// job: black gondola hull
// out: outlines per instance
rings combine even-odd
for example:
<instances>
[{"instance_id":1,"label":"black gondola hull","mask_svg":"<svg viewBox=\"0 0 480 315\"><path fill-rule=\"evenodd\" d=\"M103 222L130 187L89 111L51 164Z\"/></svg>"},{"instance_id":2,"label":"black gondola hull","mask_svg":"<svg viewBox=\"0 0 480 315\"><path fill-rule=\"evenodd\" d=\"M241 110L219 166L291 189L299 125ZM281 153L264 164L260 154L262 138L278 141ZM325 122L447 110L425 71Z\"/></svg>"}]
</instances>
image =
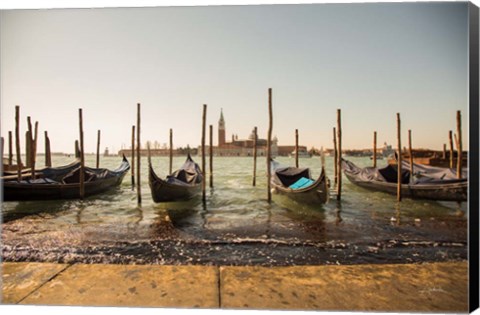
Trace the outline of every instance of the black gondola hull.
<instances>
[{"instance_id":1,"label":"black gondola hull","mask_svg":"<svg viewBox=\"0 0 480 315\"><path fill-rule=\"evenodd\" d=\"M159 178L156 180L150 179L149 182L153 201L157 203L162 202L167 202L182 201L192 199L200 193L202 189L201 185L186 187L175 185L171 185L167 183L163 180Z\"/></svg>"},{"instance_id":2,"label":"black gondola hull","mask_svg":"<svg viewBox=\"0 0 480 315\"><path fill-rule=\"evenodd\" d=\"M24 201L74 199L80 199L80 185L78 182L74 183L30 183L23 181L19 182L15 180L2 180L3 192L3 201ZM111 171L104 169L97 169L85 168L92 172L100 174L99 178L90 182L85 182L84 187L84 197L88 197L109 191L119 186L122 182L125 175L131 167L124 156L122 163L118 169ZM76 168L75 163L67 166L42 170L43 173L48 174L47 179L60 180L61 175L69 172Z\"/></svg>"},{"instance_id":3,"label":"black gondola hull","mask_svg":"<svg viewBox=\"0 0 480 315\"><path fill-rule=\"evenodd\" d=\"M177 170L174 174L187 169L190 171L190 181L185 177L176 177L183 179L174 184L168 182L157 176L149 160L149 184L153 201L157 203L164 202L172 202L189 200L199 195L202 190L203 175L197 164L191 159L190 155L188 155L187 160L180 170Z\"/></svg>"},{"instance_id":4,"label":"black gondola hull","mask_svg":"<svg viewBox=\"0 0 480 315\"><path fill-rule=\"evenodd\" d=\"M46 185L42 184L38 185L33 184L27 185L20 185L8 182L4 184L4 201L24 201L45 200L80 199L80 184L58 184L60 185L52 184ZM83 197L87 197L99 194L110 190L120 185L123 179L124 175L120 176L121 177L110 178L97 182L85 183L84 189L85 193Z\"/></svg>"}]
</instances>

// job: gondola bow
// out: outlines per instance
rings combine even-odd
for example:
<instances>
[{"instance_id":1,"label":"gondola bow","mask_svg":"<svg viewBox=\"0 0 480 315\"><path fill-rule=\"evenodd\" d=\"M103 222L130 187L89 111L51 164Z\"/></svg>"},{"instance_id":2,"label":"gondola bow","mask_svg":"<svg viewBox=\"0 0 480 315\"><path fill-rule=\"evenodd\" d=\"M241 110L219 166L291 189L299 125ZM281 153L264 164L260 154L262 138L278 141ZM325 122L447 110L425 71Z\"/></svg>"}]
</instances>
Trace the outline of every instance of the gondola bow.
<instances>
[{"instance_id":1,"label":"gondola bow","mask_svg":"<svg viewBox=\"0 0 480 315\"><path fill-rule=\"evenodd\" d=\"M166 177L166 179L163 179L157 176L151 163L149 163L149 184L154 202L168 202L188 200L193 198L201 192L203 177L200 167L193 160L189 154L185 162L182 167Z\"/></svg>"}]
</instances>

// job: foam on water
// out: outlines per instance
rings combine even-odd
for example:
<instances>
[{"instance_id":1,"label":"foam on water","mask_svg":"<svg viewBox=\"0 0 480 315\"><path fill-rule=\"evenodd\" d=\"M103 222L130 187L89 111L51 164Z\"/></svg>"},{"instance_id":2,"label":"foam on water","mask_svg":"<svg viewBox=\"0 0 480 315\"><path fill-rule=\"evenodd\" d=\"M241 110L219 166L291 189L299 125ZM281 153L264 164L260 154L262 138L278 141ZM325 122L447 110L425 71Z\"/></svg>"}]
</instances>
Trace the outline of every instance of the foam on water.
<instances>
[{"instance_id":1,"label":"foam on water","mask_svg":"<svg viewBox=\"0 0 480 315\"><path fill-rule=\"evenodd\" d=\"M466 204L444 203L404 199L399 205L394 196L362 189L343 179L342 200L339 204L333 197L326 205L308 206L274 194L272 204L267 203L265 162L261 157L257 162L257 187L252 187L253 158L240 157L230 158L220 157L214 159L214 189L207 188L207 200L205 204L198 198L183 202L156 204L152 201L148 181L146 158L142 158L142 207L137 207L136 194L131 188L130 173L126 176L121 186L112 192L88 198L84 200L28 202L8 202L3 204L3 259L13 261L35 260L40 261L194 264L270 265L375 263L466 259L467 225ZM311 167L314 178L320 174L320 158L300 159L301 167ZM153 157L153 163L158 174L165 174L168 169L168 157ZM120 165L121 157L103 157L100 166L112 169ZM327 174L333 182L333 158L326 157ZM372 162L367 158L350 158L355 163L364 167ZM71 159L55 156L54 165L67 164ZM174 168L182 164L185 157L174 157ZM294 160L287 158L278 158L283 164L292 164ZM94 165L95 156L87 156L87 165ZM200 162L200 157L193 158Z\"/></svg>"}]
</instances>

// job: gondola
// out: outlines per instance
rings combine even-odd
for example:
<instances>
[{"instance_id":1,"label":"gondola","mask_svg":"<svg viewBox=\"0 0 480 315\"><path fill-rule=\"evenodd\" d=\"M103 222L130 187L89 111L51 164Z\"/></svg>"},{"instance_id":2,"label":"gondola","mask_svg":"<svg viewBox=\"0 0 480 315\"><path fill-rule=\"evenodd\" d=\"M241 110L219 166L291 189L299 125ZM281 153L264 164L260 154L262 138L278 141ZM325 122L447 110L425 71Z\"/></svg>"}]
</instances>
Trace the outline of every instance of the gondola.
<instances>
[{"instance_id":1,"label":"gondola","mask_svg":"<svg viewBox=\"0 0 480 315\"><path fill-rule=\"evenodd\" d=\"M410 179L410 163L403 161L402 164L401 193L403 197L415 199L423 199L441 201L467 201L468 181L466 177L466 170L463 174L464 178L458 180L456 170L415 164L413 166L413 180ZM349 181L358 186L371 190L384 192L395 195L397 194L397 167L394 165L388 165L383 168L378 168L370 167L360 168L350 161L342 159L342 168Z\"/></svg>"},{"instance_id":2,"label":"gondola","mask_svg":"<svg viewBox=\"0 0 480 315\"><path fill-rule=\"evenodd\" d=\"M322 168L320 176L315 180L311 178L310 169L308 168L300 168L285 166L282 165L276 161L271 161L272 176L271 177L271 184L273 193L286 196L300 203L313 204L323 204L329 201L329 192L328 181L323 166Z\"/></svg>"},{"instance_id":3,"label":"gondola","mask_svg":"<svg viewBox=\"0 0 480 315\"><path fill-rule=\"evenodd\" d=\"M166 179L162 179L157 176L153 169L152 163L149 158L149 184L154 202L168 202L188 200L191 199L197 195L202 191L202 184L203 176L199 166L193 160L189 153L182 167L166 177Z\"/></svg>"},{"instance_id":4,"label":"gondola","mask_svg":"<svg viewBox=\"0 0 480 315\"><path fill-rule=\"evenodd\" d=\"M81 168L80 163L77 161L66 166L51 168L46 168L36 171L36 178L32 180L31 176L24 172L22 174L22 180L18 181L16 175L5 176L1 178L3 186L3 195L4 201L20 201L43 200L74 199L80 198L80 185L79 181ZM96 168L84 167L84 197L95 195L109 190L120 185L125 175L131 167L124 155L121 165L116 169L112 171L104 168Z\"/></svg>"},{"instance_id":5,"label":"gondola","mask_svg":"<svg viewBox=\"0 0 480 315\"><path fill-rule=\"evenodd\" d=\"M63 166L57 167L47 167L36 169L35 172L36 176L48 177L52 177L57 178L61 176L67 172L79 167L80 167L80 159L76 159L76 160L69 164ZM13 178L15 181L18 177L18 165L15 164L10 166L4 167L2 175L2 179L9 180ZM22 178L28 178L31 174L32 168L27 168L22 164L20 172Z\"/></svg>"}]
</instances>

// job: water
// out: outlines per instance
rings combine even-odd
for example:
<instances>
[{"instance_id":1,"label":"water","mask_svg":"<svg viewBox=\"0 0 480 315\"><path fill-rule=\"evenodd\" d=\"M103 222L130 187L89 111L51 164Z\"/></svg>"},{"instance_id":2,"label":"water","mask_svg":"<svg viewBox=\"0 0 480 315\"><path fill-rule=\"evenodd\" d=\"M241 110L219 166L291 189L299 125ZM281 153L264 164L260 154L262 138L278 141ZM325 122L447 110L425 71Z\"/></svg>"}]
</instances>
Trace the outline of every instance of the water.
<instances>
[{"instance_id":1,"label":"water","mask_svg":"<svg viewBox=\"0 0 480 315\"><path fill-rule=\"evenodd\" d=\"M116 191L81 200L32 202L3 202L2 247L3 258L7 261L35 261L103 263L234 265L277 265L395 263L458 260L467 259L467 205L448 202L419 201L405 199L398 205L395 196L368 191L353 185L343 176L342 202L338 203L334 197L325 205L307 206L293 202L285 197L274 195L272 204L267 203L266 178L266 163L264 158L258 158L257 187L252 187L253 158L244 157L216 157L214 161L214 189L207 188L207 200L204 205L200 198L185 202L156 204L152 201L148 182L146 158L142 158L142 206L137 207L136 192L131 189L130 172ZM153 165L158 175L164 177L168 170L168 157L152 157ZM311 167L314 178L319 175L321 163L319 158L300 159L301 167ZM121 163L121 157L102 157L100 166L114 169ZM333 183L333 158L326 157L327 174ZM72 162L71 158L54 156L53 165L62 165ZM361 166L371 165L370 159L351 157L352 161ZM173 162L174 169L182 165L185 157L174 157ZM285 157L276 159L281 163L294 164L294 159ZM86 165L95 166L95 156L87 156ZM200 157L193 157L200 164ZM38 164L44 163L40 157Z\"/></svg>"}]
</instances>

